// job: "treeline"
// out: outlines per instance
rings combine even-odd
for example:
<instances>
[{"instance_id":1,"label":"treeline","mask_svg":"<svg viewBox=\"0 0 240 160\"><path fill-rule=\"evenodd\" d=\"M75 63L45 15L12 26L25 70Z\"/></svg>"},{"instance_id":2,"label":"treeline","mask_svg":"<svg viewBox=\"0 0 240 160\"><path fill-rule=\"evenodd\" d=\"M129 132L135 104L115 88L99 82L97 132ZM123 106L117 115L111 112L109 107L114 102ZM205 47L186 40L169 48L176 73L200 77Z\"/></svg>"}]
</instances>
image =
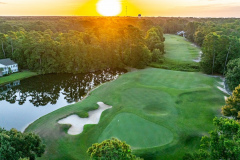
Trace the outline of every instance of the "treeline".
<instances>
[{"instance_id":1,"label":"treeline","mask_svg":"<svg viewBox=\"0 0 240 160\"><path fill-rule=\"evenodd\" d=\"M200 64L202 71L208 74L218 74L225 75L229 86L232 91L240 82L240 71L239 73L240 68L239 64L240 60L240 19L215 19L213 20L208 20L204 22L189 22L186 27L186 38L195 43L201 47L203 52L202 57Z\"/></svg>"},{"instance_id":2,"label":"treeline","mask_svg":"<svg viewBox=\"0 0 240 160\"><path fill-rule=\"evenodd\" d=\"M23 27L18 31L9 31L6 33L0 33L0 41L1 45L0 58L10 58L16 61L21 69L29 69L43 74L48 73L82 73L105 69L108 68L123 68L127 66L139 68L142 68L152 61L158 61L158 60L164 52L164 43L163 30L159 27L154 27L150 24L141 30L140 24L132 25L124 21L117 22L110 19L104 19L104 23L96 25L85 27L85 31L69 30L66 32L54 32L50 29L43 31L35 31L37 30L26 31Z\"/></svg>"}]
</instances>

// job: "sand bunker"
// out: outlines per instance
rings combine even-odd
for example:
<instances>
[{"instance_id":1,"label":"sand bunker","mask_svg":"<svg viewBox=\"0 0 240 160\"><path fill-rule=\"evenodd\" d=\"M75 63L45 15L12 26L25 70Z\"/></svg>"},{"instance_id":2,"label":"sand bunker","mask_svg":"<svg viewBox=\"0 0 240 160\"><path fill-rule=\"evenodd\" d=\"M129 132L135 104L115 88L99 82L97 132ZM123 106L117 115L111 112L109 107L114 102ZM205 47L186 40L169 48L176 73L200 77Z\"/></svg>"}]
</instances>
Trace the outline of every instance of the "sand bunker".
<instances>
[{"instance_id":1,"label":"sand bunker","mask_svg":"<svg viewBox=\"0 0 240 160\"><path fill-rule=\"evenodd\" d=\"M98 124L100 119L100 117L103 111L109 109L113 107L105 104L102 102L98 102L99 108L96 110L95 110L88 112L89 116L88 118L80 118L80 117L76 115L72 115L66 118L62 119L57 122L60 124L70 124L71 126L69 130L68 129L68 134L72 135L76 135L82 133L84 125L89 124Z\"/></svg>"}]
</instances>

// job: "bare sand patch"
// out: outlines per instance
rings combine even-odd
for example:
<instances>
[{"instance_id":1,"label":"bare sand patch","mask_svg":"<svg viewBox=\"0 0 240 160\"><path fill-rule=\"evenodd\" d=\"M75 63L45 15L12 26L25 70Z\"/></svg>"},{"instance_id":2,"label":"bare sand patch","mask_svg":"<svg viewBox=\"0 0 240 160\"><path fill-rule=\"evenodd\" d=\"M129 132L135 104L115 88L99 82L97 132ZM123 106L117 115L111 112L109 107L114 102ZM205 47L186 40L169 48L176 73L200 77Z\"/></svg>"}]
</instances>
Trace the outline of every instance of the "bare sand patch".
<instances>
[{"instance_id":1,"label":"bare sand patch","mask_svg":"<svg viewBox=\"0 0 240 160\"><path fill-rule=\"evenodd\" d=\"M107 105L102 102L98 102L99 108L96 110L90 111L88 112L89 116L88 118L81 118L77 115L72 115L58 121L59 124L70 124L71 126L68 131L68 134L73 135L77 135L83 132L83 129L84 125L89 124L98 124L101 116L102 112L108 109L112 108L112 106Z\"/></svg>"}]
</instances>

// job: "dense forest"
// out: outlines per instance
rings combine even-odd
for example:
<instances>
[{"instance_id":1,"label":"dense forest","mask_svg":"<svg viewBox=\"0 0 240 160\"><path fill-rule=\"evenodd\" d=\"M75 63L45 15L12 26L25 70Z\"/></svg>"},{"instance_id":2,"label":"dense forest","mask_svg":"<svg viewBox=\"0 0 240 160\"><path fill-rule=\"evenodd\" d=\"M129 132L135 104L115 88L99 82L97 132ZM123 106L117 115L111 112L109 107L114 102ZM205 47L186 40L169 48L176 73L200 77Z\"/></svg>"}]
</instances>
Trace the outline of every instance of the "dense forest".
<instances>
[{"instance_id":1,"label":"dense forest","mask_svg":"<svg viewBox=\"0 0 240 160\"><path fill-rule=\"evenodd\" d=\"M0 58L10 58L16 61L21 69L27 69L39 72L40 73L81 73L88 72L110 68L123 68L127 66L139 68L142 68L152 61L158 61L158 57L164 53L164 39L161 27L150 25L152 24L146 25L142 24L142 21L136 21L136 25L131 19L121 19L93 18L89 20L78 18L54 18L46 19L46 23L44 20L31 21L26 18L19 21L15 19L14 20L0 21L0 35L1 47Z\"/></svg>"},{"instance_id":2,"label":"dense forest","mask_svg":"<svg viewBox=\"0 0 240 160\"><path fill-rule=\"evenodd\" d=\"M180 31L185 31L184 36L190 41L201 47L203 52L200 64L202 71L208 74L218 74L225 75L230 88L233 90L240 82L239 61L240 63L240 19L234 18L199 18L147 17L140 18L130 17L34 17L0 17L0 41L1 45L0 54L0 58L11 58L17 62L21 69L28 69L42 74L49 73L83 73L110 68L125 68L126 66L142 68L153 62L163 63L162 56L164 53L164 33L175 34Z\"/></svg>"}]
</instances>

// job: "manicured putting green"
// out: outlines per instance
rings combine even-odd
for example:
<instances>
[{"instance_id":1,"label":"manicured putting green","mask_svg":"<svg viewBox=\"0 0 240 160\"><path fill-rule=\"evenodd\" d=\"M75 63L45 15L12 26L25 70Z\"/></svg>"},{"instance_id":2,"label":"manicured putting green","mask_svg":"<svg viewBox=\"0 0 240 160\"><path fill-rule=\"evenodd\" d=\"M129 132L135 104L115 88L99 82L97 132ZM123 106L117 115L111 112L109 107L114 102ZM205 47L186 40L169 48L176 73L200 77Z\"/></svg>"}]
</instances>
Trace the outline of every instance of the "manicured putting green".
<instances>
[{"instance_id":1,"label":"manicured putting green","mask_svg":"<svg viewBox=\"0 0 240 160\"><path fill-rule=\"evenodd\" d=\"M105 129L99 137L99 142L101 142L112 137L115 137L123 141L127 141L125 142L130 145L134 149L149 148L166 145L167 144L172 142L173 138L173 133L168 129L164 127L144 119L134 114L128 113L121 113L114 117L114 118L111 122Z\"/></svg>"}]
</instances>

